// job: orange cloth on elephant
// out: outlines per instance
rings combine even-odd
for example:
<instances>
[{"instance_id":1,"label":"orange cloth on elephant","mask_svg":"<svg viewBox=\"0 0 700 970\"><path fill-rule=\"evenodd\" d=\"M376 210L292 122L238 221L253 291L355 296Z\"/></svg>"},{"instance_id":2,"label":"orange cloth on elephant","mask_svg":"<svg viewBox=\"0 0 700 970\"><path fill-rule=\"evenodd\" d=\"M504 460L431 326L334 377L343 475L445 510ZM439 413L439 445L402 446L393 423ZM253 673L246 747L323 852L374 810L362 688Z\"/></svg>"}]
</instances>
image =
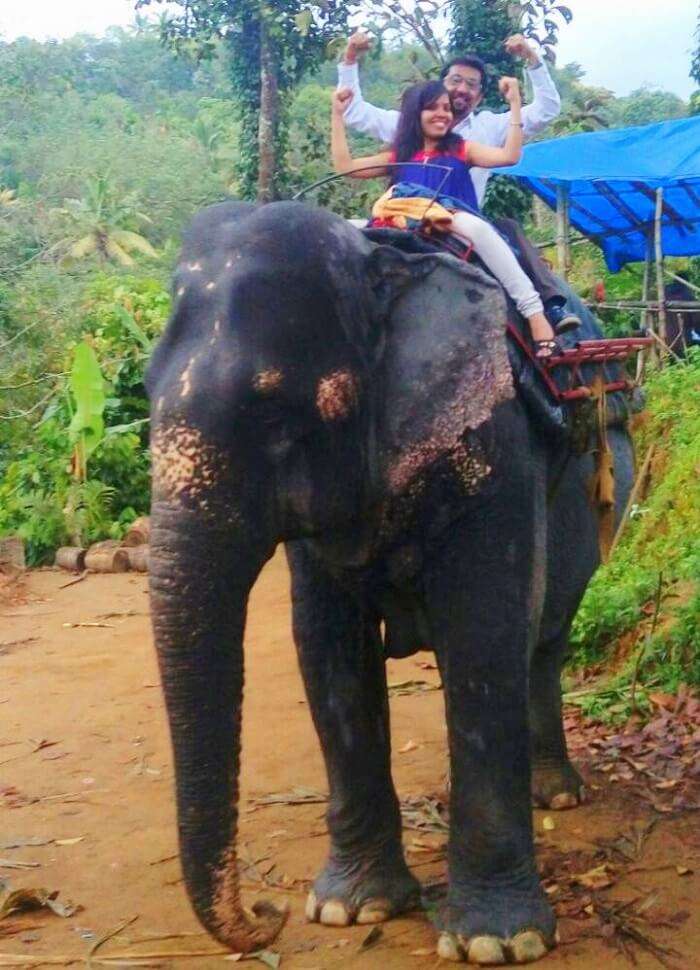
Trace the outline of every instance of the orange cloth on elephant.
<instances>
[{"instance_id":1,"label":"orange cloth on elephant","mask_svg":"<svg viewBox=\"0 0 700 970\"><path fill-rule=\"evenodd\" d=\"M393 186L374 203L372 210L372 218L400 229L409 229L409 220L416 222L427 222L435 229L442 232L449 232L453 222L453 214L441 204L426 198L414 197L392 197Z\"/></svg>"}]
</instances>

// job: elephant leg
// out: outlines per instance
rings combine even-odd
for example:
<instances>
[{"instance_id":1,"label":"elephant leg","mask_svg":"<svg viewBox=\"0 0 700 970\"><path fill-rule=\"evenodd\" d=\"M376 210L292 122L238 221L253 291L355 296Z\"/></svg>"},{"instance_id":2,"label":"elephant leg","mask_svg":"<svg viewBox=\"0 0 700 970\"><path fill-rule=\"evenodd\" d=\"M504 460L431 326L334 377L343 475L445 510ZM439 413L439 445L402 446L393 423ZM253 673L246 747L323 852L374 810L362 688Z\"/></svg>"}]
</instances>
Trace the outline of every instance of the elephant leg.
<instances>
[{"instance_id":1,"label":"elephant leg","mask_svg":"<svg viewBox=\"0 0 700 970\"><path fill-rule=\"evenodd\" d=\"M567 623L565 630L548 640L538 644L531 662L529 716L532 769L532 801L536 807L560 810L575 807L585 800L585 787L581 777L569 760L562 718L562 706L560 676L567 643L570 624Z\"/></svg>"},{"instance_id":2,"label":"elephant leg","mask_svg":"<svg viewBox=\"0 0 700 970\"><path fill-rule=\"evenodd\" d=\"M539 882L534 855L530 795L530 769L527 715L528 645L533 609L533 588L537 571L532 503L525 494L499 500L498 508L488 508L453 529L448 544L432 562L428 578L428 601L438 660L444 684L451 767L450 817L451 823L448 851L449 895L441 918L438 954L445 959L483 964L530 962L544 955L555 940L556 920Z\"/></svg>"},{"instance_id":3,"label":"elephant leg","mask_svg":"<svg viewBox=\"0 0 700 970\"><path fill-rule=\"evenodd\" d=\"M360 601L345 591L300 541L286 545L292 576L293 624L300 665L312 716L321 744L327 772L330 795L327 819L331 843L328 861L316 880L307 902L307 919L335 926L383 921L420 903L420 886L406 866L402 850L400 809L391 778L389 718L385 669L377 620L365 615Z\"/></svg>"}]
</instances>

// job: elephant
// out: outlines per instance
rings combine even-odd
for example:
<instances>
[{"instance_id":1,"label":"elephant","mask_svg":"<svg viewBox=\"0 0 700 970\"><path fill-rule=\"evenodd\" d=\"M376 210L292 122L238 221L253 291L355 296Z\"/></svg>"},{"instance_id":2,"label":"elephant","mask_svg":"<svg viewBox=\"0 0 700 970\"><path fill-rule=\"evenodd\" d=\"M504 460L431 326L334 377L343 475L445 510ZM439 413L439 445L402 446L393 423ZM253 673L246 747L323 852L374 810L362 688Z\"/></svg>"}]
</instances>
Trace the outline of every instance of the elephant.
<instances>
[{"instance_id":1,"label":"elephant","mask_svg":"<svg viewBox=\"0 0 700 970\"><path fill-rule=\"evenodd\" d=\"M556 944L555 917L538 880L533 847L531 802L555 808L578 804L582 781L568 760L562 725L559 675L572 617L599 560L596 517L585 490L593 467L590 456L572 458L566 446L543 433L516 391L506 345L506 300L498 284L478 267L441 253L408 253L372 241L339 216L303 202L225 202L201 211L186 232L174 280L174 309L148 368L153 478L150 574L152 621L174 753L180 851L186 887L197 917L212 936L235 952L262 949L278 935L288 914L265 902L246 914L240 897L236 850L238 812L244 628L248 595L266 560L284 542L291 574L294 637L304 684L328 774L330 852L306 902L306 919L336 926L379 922L420 905L420 887L403 858L399 802L392 781L385 656L434 649L443 682L450 758L448 891L438 920L440 956L480 964L533 962ZM617 501L623 506L634 466L630 440L623 427L609 432L617 463Z\"/></svg>"}]
</instances>

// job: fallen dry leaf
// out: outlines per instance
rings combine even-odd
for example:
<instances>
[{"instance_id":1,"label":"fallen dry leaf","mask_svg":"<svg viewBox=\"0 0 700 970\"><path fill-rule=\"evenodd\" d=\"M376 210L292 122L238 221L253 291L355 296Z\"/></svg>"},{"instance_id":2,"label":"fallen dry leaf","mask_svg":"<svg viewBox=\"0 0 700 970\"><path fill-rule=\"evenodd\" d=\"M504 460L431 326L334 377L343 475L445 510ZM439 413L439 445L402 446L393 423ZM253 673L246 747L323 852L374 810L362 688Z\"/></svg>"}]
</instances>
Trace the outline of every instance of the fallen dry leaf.
<instances>
[{"instance_id":1,"label":"fallen dry leaf","mask_svg":"<svg viewBox=\"0 0 700 970\"><path fill-rule=\"evenodd\" d=\"M0 894L0 920L13 913L48 907L57 915L63 918L68 918L83 908L76 906L69 901L61 902L57 899L58 891L50 892L43 888L28 888L11 891L7 890Z\"/></svg>"},{"instance_id":2,"label":"fallen dry leaf","mask_svg":"<svg viewBox=\"0 0 700 970\"><path fill-rule=\"evenodd\" d=\"M607 864L604 863L584 873L573 875L573 881L587 889L596 890L607 888L614 884L614 879L612 878Z\"/></svg>"},{"instance_id":3,"label":"fallen dry leaf","mask_svg":"<svg viewBox=\"0 0 700 970\"><path fill-rule=\"evenodd\" d=\"M49 747L51 747L61 743L61 741L54 741L46 739L41 739L39 740L32 738L27 739L34 745L35 745L32 749L32 753L34 753Z\"/></svg>"},{"instance_id":4,"label":"fallen dry leaf","mask_svg":"<svg viewBox=\"0 0 700 970\"><path fill-rule=\"evenodd\" d=\"M17 860L0 859L0 868L21 869L29 869L41 867L41 863L37 862L24 862Z\"/></svg>"},{"instance_id":5,"label":"fallen dry leaf","mask_svg":"<svg viewBox=\"0 0 700 970\"><path fill-rule=\"evenodd\" d=\"M551 816L545 816L542 821L542 827L544 831L553 831L556 827L554 820Z\"/></svg>"},{"instance_id":6,"label":"fallen dry leaf","mask_svg":"<svg viewBox=\"0 0 700 970\"><path fill-rule=\"evenodd\" d=\"M61 625L65 628L114 628L114 624L105 623L103 622L65 622Z\"/></svg>"},{"instance_id":7,"label":"fallen dry leaf","mask_svg":"<svg viewBox=\"0 0 700 970\"><path fill-rule=\"evenodd\" d=\"M414 741L409 739L409 741L400 748L399 747L398 753L403 754L417 749L420 746Z\"/></svg>"},{"instance_id":8,"label":"fallen dry leaf","mask_svg":"<svg viewBox=\"0 0 700 970\"><path fill-rule=\"evenodd\" d=\"M383 929L376 924L362 941L358 950L365 950L377 944L383 936Z\"/></svg>"},{"instance_id":9,"label":"fallen dry leaf","mask_svg":"<svg viewBox=\"0 0 700 970\"><path fill-rule=\"evenodd\" d=\"M25 847L45 846L53 843L54 839L36 836L28 837L18 836L0 843L0 849L4 850Z\"/></svg>"}]
</instances>

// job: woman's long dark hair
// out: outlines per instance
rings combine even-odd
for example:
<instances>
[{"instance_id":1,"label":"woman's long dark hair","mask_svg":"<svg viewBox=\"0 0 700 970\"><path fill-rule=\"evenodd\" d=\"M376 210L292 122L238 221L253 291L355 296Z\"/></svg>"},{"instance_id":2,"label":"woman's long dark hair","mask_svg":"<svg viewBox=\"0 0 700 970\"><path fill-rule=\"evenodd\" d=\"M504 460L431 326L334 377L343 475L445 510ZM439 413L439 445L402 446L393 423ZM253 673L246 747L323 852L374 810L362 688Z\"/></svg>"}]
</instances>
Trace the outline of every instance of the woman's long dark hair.
<instances>
[{"instance_id":1,"label":"woman's long dark hair","mask_svg":"<svg viewBox=\"0 0 700 970\"><path fill-rule=\"evenodd\" d=\"M421 124L421 112L435 103L442 94L449 94L441 80L432 80L414 85L406 90L402 97L400 115L396 133L392 147L397 162L409 161L417 152L422 150L424 143L424 136ZM437 150L442 153L447 154L460 146L462 139L455 133L449 130L438 143ZM395 168L394 173L399 174Z\"/></svg>"}]
</instances>

